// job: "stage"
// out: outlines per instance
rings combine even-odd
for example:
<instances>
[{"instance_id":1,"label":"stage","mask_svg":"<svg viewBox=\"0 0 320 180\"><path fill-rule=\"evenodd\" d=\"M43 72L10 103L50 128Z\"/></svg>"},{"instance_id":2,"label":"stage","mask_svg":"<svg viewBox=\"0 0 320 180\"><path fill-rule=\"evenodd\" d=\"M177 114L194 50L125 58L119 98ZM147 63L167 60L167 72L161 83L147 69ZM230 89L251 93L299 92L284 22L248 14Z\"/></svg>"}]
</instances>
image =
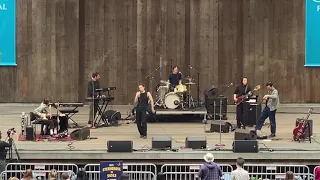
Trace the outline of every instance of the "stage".
<instances>
[{"instance_id":1,"label":"stage","mask_svg":"<svg viewBox=\"0 0 320 180\"><path fill-rule=\"evenodd\" d=\"M185 163L202 162L203 155L208 151L193 151L189 149L182 149L185 145L185 140L187 136L206 136L208 149L213 152L217 162L233 163L237 157L241 156L249 162L258 163L262 161L267 162L282 162L305 164L318 164L319 160L320 143L312 142L302 142L300 143L292 141L292 131L294 127L296 118L300 118L304 116L310 106L314 107L314 112L320 112L320 106L303 104L299 105L290 104L281 106L277 115L277 137L267 141L259 140L260 153L249 153L243 154L233 153L231 149L234 136L234 132L226 133L222 133L222 143L225 144L225 148L220 150L215 150L215 144L219 143L219 133L204 133L210 128L209 124L202 124L202 117L194 117L190 120L182 118L174 121L158 119L148 123L148 139L140 139L137 131L136 124L123 122L120 127L107 127L95 129L91 129L91 136L98 138L83 141L63 142L22 142L17 140L17 136L13 136L23 162L43 162L48 161L53 162L76 163L80 164L95 163L103 159L108 160L112 160L121 159L127 162L148 162L157 164L167 162ZM31 112L37 105L23 104L0 104L0 128L4 141L7 129L14 128L20 133L21 112ZM175 152L171 151L148 151L147 149L151 148L151 140L152 136L170 136L173 138L172 145L174 149L181 147L179 151ZM132 140L136 151L132 153L107 153L106 149L108 140ZM72 118L81 125L86 125L88 118L88 114L89 108L86 106L79 109L79 113ZM320 114L313 114L309 117L313 120L313 125L314 139L320 142L320 137L315 136L320 133L320 123L316 120L320 119ZM113 110L119 110L124 118L131 106L111 106ZM235 115L234 110L235 106L228 106L228 122L235 123L233 120ZM265 134L269 135L270 131L265 125L262 130ZM176 115L177 119L181 115ZM273 149L272 153L268 149ZM68 131L72 132L72 128Z\"/></svg>"}]
</instances>

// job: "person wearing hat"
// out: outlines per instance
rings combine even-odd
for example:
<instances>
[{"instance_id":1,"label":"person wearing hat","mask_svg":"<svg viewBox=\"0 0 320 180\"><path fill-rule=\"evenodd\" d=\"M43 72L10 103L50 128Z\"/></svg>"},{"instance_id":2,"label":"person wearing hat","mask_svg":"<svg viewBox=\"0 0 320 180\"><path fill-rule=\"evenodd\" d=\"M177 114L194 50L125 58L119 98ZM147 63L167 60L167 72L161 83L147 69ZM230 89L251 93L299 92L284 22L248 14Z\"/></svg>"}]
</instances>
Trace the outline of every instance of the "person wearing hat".
<instances>
[{"instance_id":1,"label":"person wearing hat","mask_svg":"<svg viewBox=\"0 0 320 180\"><path fill-rule=\"evenodd\" d=\"M278 106L280 101L279 102L279 97L278 92L274 87L272 82L268 82L266 85L268 92L269 93L262 98L265 100L266 100L266 105L263 111L255 128L254 131L261 130L264 123L267 117L268 118L269 116L271 131L271 133L269 137L275 137L276 135L276 119L275 117Z\"/></svg>"},{"instance_id":2,"label":"person wearing hat","mask_svg":"<svg viewBox=\"0 0 320 180\"><path fill-rule=\"evenodd\" d=\"M207 153L204 157L205 163L201 166L199 171L198 173L198 177L202 180L220 180L222 176L222 172L220 166L216 163L212 162L214 161L214 157L213 154L209 153Z\"/></svg>"}]
</instances>

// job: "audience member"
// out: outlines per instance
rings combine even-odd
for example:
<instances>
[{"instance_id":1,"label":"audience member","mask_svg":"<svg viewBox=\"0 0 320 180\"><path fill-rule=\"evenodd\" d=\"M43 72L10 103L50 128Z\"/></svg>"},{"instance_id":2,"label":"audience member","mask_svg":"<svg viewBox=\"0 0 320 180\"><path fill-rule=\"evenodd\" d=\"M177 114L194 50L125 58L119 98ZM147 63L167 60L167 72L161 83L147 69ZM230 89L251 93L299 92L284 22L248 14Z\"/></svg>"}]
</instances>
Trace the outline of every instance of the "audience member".
<instances>
[{"instance_id":1,"label":"audience member","mask_svg":"<svg viewBox=\"0 0 320 180\"><path fill-rule=\"evenodd\" d=\"M315 180L320 180L320 167L317 167L315 171Z\"/></svg>"},{"instance_id":2,"label":"audience member","mask_svg":"<svg viewBox=\"0 0 320 180\"><path fill-rule=\"evenodd\" d=\"M70 180L70 177L68 173L65 172L61 174L61 179L64 180Z\"/></svg>"},{"instance_id":3,"label":"audience member","mask_svg":"<svg viewBox=\"0 0 320 180\"><path fill-rule=\"evenodd\" d=\"M57 180L57 171L54 169L53 168L49 174L49 180Z\"/></svg>"},{"instance_id":4,"label":"audience member","mask_svg":"<svg viewBox=\"0 0 320 180\"><path fill-rule=\"evenodd\" d=\"M86 177L86 172L84 171L79 171L77 174L76 180L88 180L87 175Z\"/></svg>"},{"instance_id":5,"label":"audience member","mask_svg":"<svg viewBox=\"0 0 320 180\"><path fill-rule=\"evenodd\" d=\"M245 160L243 158L239 157L236 162L236 165L237 169L233 171L232 170L231 176L231 180L250 180L249 174L248 171L247 171L243 169L243 164L244 166Z\"/></svg>"},{"instance_id":6,"label":"audience member","mask_svg":"<svg viewBox=\"0 0 320 180\"><path fill-rule=\"evenodd\" d=\"M222 172L219 165L218 164L213 162L214 161L214 157L213 154L209 153L207 153L204 157L205 162L200 168L198 175L201 180L220 180L222 176Z\"/></svg>"},{"instance_id":7,"label":"audience member","mask_svg":"<svg viewBox=\"0 0 320 180\"><path fill-rule=\"evenodd\" d=\"M22 179L20 180L33 180L33 173L31 169L27 169L24 173L24 175Z\"/></svg>"},{"instance_id":8,"label":"audience member","mask_svg":"<svg viewBox=\"0 0 320 180\"><path fill-rule=\"evenodd\" d=\"M295 180L294 175L295 174L291 171L287 171L285 176L285 180Z\"/></svg>"},{"instance_id":9,"label":"audience member","mask_svg":"<svg viewBox=\"0 0 320 180\"><path fill-rule=\"evenodd\" d=\"M20 180L18 178L14 177L10 177L9 180Z\"/></svg>"}]
</instances>

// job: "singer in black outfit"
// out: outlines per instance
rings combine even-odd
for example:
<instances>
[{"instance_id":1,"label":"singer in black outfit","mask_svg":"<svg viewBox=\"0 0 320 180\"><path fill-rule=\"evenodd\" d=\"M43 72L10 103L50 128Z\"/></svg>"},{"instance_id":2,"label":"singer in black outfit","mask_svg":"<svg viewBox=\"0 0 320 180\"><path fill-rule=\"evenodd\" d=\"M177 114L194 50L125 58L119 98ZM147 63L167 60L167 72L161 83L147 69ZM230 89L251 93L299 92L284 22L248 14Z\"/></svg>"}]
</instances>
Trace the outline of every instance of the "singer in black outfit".
<instances>
[{"instance_id":1,"label":"singer in black outfit","mask_svg":"<svg viewBox=\"0 0 320 180\"><path fill-rule=\"evenodd\" d=\"M147 137L147 118L146 113L148 110L149 104L150 102L152 114L153 113L155 112L154 107L154 102L150 92L146 92L145 87L143 84L139 85L139 90L136 94L134 101L135 105L137 102L136 115L136 121L138 130L140 134L140 138L146 139Z\"/></svg>"},{"instance_id":2,"label":"singer in black outfit","mask_svg":"<svg viewBox=\"0 0 320 180\"><path fill-rule=\"evenodd\" d=\"M173 66L172 72L169 76L168 81L170 84L170 90L173 91L173 90L177 85L181 85L182 83L182 75L180 71L179 73L179 68L180 67L176 66L174 68Z\"/></svg>"},{"instance_id":3,"label":"singer in black outfit","mask_svg":"<svg viewBox=\"0 0 320 180\"><path fill-rule=\"evenodd\" d=\"M99 82L100 76L98 72L94 72L96 73L92 73L92 75L91 79L88 83L88 87L87 96L89 98L97 98L100 94L100 93L95 91L95 90L100 88L100 86ZM99 102L100 101L95 99L95 100L90 102L89 105L90 109L89 112L89 116L88 127L91 127L93 123L95 117L98 109Z\"/></svg>"},{"instance_id":4,"label":"singer in black outfit","mask_svg":"<svg viewBox=\"0 0 320 180\"><path fill-rule=\"evenodd\" d=\"M244 130L246 126L246 120L247 122L249 103L245 101L248 101L246 100L241 103L237 105L236 111L237 127L240 128L241 128L241 124ZM237 86L234 92L234 100L237 104L237 97L248 94L248 95L252 95L252 90L250 86L248 85L248 81L247 77L243 77L242 80L241 85Z\"/></svg>"}]
</instances>

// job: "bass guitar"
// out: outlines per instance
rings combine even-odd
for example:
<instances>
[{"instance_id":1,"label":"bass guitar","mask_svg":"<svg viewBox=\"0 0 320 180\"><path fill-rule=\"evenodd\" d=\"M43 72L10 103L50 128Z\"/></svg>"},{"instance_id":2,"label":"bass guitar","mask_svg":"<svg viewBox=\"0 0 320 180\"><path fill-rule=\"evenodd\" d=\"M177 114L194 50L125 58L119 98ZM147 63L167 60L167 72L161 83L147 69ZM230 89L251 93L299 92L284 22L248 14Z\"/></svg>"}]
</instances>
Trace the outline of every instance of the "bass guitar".
<instances>
[{"instance_id":1,"label":"bass guitar","mask_svg":"<svg viewBox=\"0 0 320 180\"><path fill-rule=\"evenodd\" d=\"M308 116L307 114L306 118L302 118L296 128L294 128L293 133L293 137L294 141L298 141L306 139L306 132L307 128L310 128L308 123L307 121L311 114L312 114L313 108L310 108L308 111ZM311 142L310 136L309 138L310 142Z\"/></svg>"},{"instance_id":2,"label":"bass guitar","mask_svg":"<svg viewBox=\"0 0 320 180\"><path fill-rule=\"evenodd\" d=\"M244 95L240 96L237 97L236 105L239 105L240 104L247 99L248 99L249 96L252 95L252 92L250 92ZM260 85L258 85L252 90L255 91L256 91L260 89Z\"/></svg>"}]
</instances>

